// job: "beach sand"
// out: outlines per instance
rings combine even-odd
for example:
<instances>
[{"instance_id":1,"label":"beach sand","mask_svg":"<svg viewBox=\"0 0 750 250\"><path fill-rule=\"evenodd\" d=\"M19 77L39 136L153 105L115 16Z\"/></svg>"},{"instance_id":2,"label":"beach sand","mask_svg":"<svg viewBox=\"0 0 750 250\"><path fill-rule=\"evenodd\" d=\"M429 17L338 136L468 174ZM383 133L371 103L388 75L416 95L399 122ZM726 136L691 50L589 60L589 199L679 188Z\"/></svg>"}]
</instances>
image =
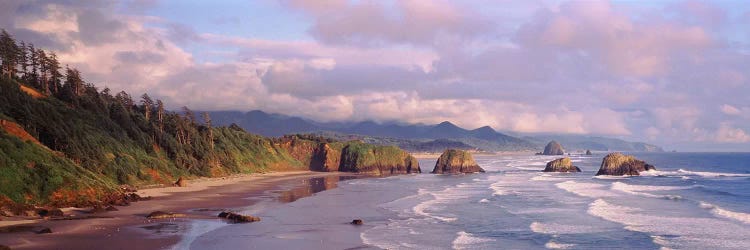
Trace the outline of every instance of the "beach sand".
<instances>
[{"instance_id":1,"label":"beach sand","mask_svg":"<svg viewBox=\"0 0 750 250\"><path fill-rule=\"evenodd\" d=\"M188 181L188 187L168 187L139 190L137 193L143 197L151 195L152 200L136 202L128 206L116 207L120 210L95 215L109 218L52 221L44 220L30 220L0 221L0 227L16 224L27 224L37 226L49 227L53 233L47 234L35 234L31 232L0 233L0 245L6 245L14 249L170 249L181 240L186 232L186 225L192 220L205 220L223 222L215 216L222 210L242 210L261 200L273 200L277 202L289 202L335 186L338 180L358 177L351 173L298 171L261 174L240 175L221 178L206 178ZM158 210L188 214L186 218L151 220L144 217L149 213ZM74 214L78 216L85 216L84 209L68 209L65 214Z\"/></svg>"}]
</instances>

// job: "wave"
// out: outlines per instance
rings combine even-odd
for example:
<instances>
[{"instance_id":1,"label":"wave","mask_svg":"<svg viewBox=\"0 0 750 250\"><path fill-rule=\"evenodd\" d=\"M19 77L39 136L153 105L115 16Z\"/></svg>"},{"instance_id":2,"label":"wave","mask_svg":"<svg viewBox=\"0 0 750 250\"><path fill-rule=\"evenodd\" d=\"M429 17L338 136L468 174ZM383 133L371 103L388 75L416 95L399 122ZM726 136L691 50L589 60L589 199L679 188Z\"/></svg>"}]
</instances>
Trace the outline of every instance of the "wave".
<instances>
[{"instance_id":1,"label":"wave","mask_svg":"<svg viewBox=\"0 0 750 250\"><path fill-rule=\"evenodd\" d=\"M575 248L576 244L566 244L558 243L552 240L551 240L545 244L545 248L550 249L570 249Z\"/></svg>"},{"instance_id":2,"label":"wave","mask_svg":"<svg viewBox=\"0 0 750 250\"><path fill-rule=\"evenodd\" d=\"M689 189L695 186L661 186L639 185L632 185L617 181L611 184L611 189L634 195L655 198L663 198L673 200L682 199L682 197L678 195L657 195L646 192L663 191L668 191Z\"/></svg>"},{"instance_id":3,"label":"wave","mask_svg":"<svg viewBox=\"0 0 750 250\"><path fill-rule=\"evenodd\" d=\"M607 191L607 186L601 184L591 183L584 183L573 181L566 181L559 183L555 184L555 186L566 191L580 196L594 198L607 197L616 196L608 190Z\"/></svg>"},{"instance_id":4,"label":"wave","mask_svg":"<svg viewBox=\"0 0 750 250\"><path fill-rule=\"evenodd\" d=\"M750 235L750 228L716 218L697 217L689 214L682 216L671 216L663 214L657 214L658 210L649 210L612 204L602 199L598 199L590 204L587 212L591 215L610 221L622 224L626 230L646 233L650 235L654 243L667 248L705 249L728 248L746 249L750 242L746 235ZM713 205L703 204L707 207L713 206L709 209L717 209Z\"/></svg>"},{"instance_id":5,"label":"wave","mask_svg":"<svg viewBox=\"0 0 750 250\"><path fill-rule=\"evenodd\" d=\"M469 198L471 195L479 192L478 187L479 189L478 183L461 183L452 187L448 187L440 191L429 191L425 189L418 189L418 195L423 196L431 196L432 199L422 202L414 206L412 210L415 214L439 220L445 222L452 222L457 220L457 218L452 216L439 215L426 211L429 209L434 209L437 204L448 204L457 202L459 200Z\"/></svg>"},{"instance_id":6,"label":"wave","mask_svg":"<svg viewBox=\"0 0 750 250\"><path fill-rule=\"evenodd\" d=\"M485 198L483 199L482 199L478 202L481 203L487 203L491 202L487 199Z\"/></svg>"},{"instance_id":7,"label":"wave","mask_svg":"<svg viewBox=\"0 0 750 250\"><path fill-rule=\"evenodd\" d=\"M645 176L668 177L680 177L684 179L688 179L692 176L707 178L735 177L750 177L750 174L742 173L734 173L716 172L694 171L687 170L683 169L679 169L676 171L652 170L640 172L640 175Z\"/></svg>"},{"instance_id":8,"label":"wave","mask_svg":"<svg viewBox=\"0 0 750 250\"><path fill-rule=\"evenodd\" d=\"M594 233L601 232L601 230L595 227L588 225L576 225L566 224L550 223L538 222L534 221L536 222L531 223L529 227L533 232L541 234L553 235L568 234L575 234Z\"/></svg>"},{"instance_id":9,"label":"wave","mask_svg":"<svg viewBox=\"0 0 750 250\"><path fill-rule=\"evenodd\" d=\"M487 238L478 237L472 234L462 231L461 231L456 234L458 235L452 243L454 249L471 249L476 248L475 244L490 242L494 241L493 239Z\"/></svg>"},{"instance_id":10,"label":"wave","mask_svg":"<svg viewBox=\"0 0 750 250\"><path fill-rule=\"evenodd\" d=\"M744 213L727 210L715 205L700 201L700 207L706 209L710 210L713 214L724 218L733 220L741 222L745 224L750 224L750 213Z\"/></svg>"},{"instance_id":11,"label":"wave","mask_svg":"<svg viewBox=\"0 0 750 250\"><path fill-rule=\"evenodd\" d=\"M750 177L750 174L731 173L713 172L708 172L690 171L682 169L678 169L677 172L682 173L688 175L693 175L705 177Z\"/></svg>"},{"instance_id":12,"label":"wave","mask_svg":"<svg viewBox=\"0 0 750 250\"><path fill-rule=\"evenodd\" d=\"M554 178L554 176L549 174L541 174L543 175L536 176L530 179L530 180L535 181L554 181L559 180L558 178Z\"/></svg>"}]
</instances>

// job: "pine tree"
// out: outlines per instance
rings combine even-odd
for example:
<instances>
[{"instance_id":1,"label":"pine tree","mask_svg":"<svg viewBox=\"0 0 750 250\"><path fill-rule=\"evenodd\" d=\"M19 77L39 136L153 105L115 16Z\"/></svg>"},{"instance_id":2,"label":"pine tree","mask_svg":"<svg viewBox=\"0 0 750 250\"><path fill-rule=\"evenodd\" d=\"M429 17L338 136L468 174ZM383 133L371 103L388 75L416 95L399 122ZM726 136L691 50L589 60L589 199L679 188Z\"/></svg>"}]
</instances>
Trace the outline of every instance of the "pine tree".
<instances>
[{"instance_id":1,"label":"pine tree","mask_svg":"<svg viewBox=\"0 0 750 250\"><path fill-rule=\"evenodd\" d=\"M2 74L11 77L15 77L15 70L18 64L19 48L14 39L4 28L0 33L0 60L2 60Z\"/></svg>"},{"instance_id":2,"label":"pine tree","mask_svg":"<svg viewBox=\"0 0 750 250\"><path fill-rule=\"evenodd\" d=\"M204 122L206 126L208 129L208 139L211 150L214 150L214 138L212 125L212 121L208 112L203 112L203 116Z\"/></svg>"},{"instance_id":3,"label":"pine tree","mask_svg":"<svg viewBox=\"0 0 750 250\"><path fill-rule=\"evenodd\" d=\"M147 95L149 94L144 93L141 98L142 98L141 102L143 111L144 111L144 114L146 121L150 121L151 114L153 110L154 101Z\"/></svg>"}]
</instances>

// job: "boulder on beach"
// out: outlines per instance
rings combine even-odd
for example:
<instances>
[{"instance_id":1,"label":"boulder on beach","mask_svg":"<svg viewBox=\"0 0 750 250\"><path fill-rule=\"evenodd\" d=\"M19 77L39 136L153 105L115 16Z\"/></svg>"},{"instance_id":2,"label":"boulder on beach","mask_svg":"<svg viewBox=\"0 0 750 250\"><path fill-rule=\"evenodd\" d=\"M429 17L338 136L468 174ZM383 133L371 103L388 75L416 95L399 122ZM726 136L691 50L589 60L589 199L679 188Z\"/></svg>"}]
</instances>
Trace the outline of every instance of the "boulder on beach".
<instances>
[{"instance_id":1,"label":"boulder on beach","mask_svg":"<svg viewBox=\"0 0 750 250\"><path fill-rule=\"evenodd\" d=\"M564 155L564 151L562 145L556 141L553 140L548 143L545 147L544 152L543 150L542 155Z\"/></svg>"},{"instance_id":2,"label":"boulder on beach","mask_svg":"<svg viewBox=\"0 0 750 250\"><path fill-rule=\"evenodd\" d=\"M449 149L444 151L437 161L435 167L431 173L436 174L449 173L453 174L458 173L466 173L485 172L474 160L472 154L466 151L454 149Z\"/></svg>"},{"instance_id":3,"label":"boulder on beach","mask_svg":"<svg viewBox=\"0 0 750 250\"><path fill-rule=\"evenodd\" d=\"M586 150L585 155L592 155L592 152L590 150Z\"/></svg>"},{"instance_id":4,"label":"boulder on beach","mask_svg":"<svg viewBox=\"0 0 750 250\"><path fill-rule=\"evenodd\" d=\"M364 224L362 219L354 219L351 223L351 224L356 225L362 225Z\"/></svg>"},{"instance_id":5,"label":"boulder on beach","mask_svg":"<svg viewBox=\"0 0 750 250\"><path fill-rule=\"evenodd\" d=\"M247 215L243 215L231 212L222 211L218 216L218 217L227 219L231 222L235 223L239 223L256 222L262 220L258 217Z\"/></svg>"},{"instance_id":6,"label":"boulder on beach","mask_svg":"<svg viewBox=\"0 0 750 250\"><path fill-rule=\"evenodd\" d=\"M171 218L183 217L187 216L184 214L169 212L159 211L155 211L146 216L146 217L150 219L160 219Z\"/></svg>"},{"instance_id":7,"label":"boulder on beach","mask_svg":"<svg viewBox=\"0 0 750 250\"><path fill-rule=\"evenodd\" d=\"M181 177L179 177L177 181L174 184L175 186L180 187L187 187L188 183L186 182L188 181Z\"/></svg>"},{"instance_id":8,"label":"boulder on beach","mask_svg":"<svg viewBox=\"0 0 750 250\"><path fill-rule=\"evenodd\" d=\"M613 175L617 176L630 175L640 175L639 172L651 170L655 170L655 167L641 160L636 159L634 156L629 155L625 155L621 153L611 153L604 157L600 169L596 175Z\"/></svg>"},{"instance_id":9,"label":"boulder on beach","mask_svg":"<svg viewBox=\"0 0 750 250\"><path fill-rule=\"evenodd\" d=\"M543 172L581 172L581 171L577 166L573 166L572 161L567 157L563 157L565 158L561 158L548 162Z\"/></svg>"}]
</instances>

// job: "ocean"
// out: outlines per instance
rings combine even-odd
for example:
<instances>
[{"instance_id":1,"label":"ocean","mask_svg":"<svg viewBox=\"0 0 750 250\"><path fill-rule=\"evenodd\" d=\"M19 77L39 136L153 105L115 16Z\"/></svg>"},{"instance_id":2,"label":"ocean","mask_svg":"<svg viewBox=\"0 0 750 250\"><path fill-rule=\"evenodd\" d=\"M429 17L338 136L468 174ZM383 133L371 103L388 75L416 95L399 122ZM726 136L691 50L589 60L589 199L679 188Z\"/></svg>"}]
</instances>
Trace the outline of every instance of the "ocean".
<instances>
[{"instance_id":1,"label":"ocean","mask_svg":"<svg viewBox=\"0 0 750 250\"><path fill-rule=\"evenodd\" d=\"M476 161L487 173L455 175L412 174L380 178L318 180L302 185L313 195L288 202L273 202L259 203L243 210L264 218L260 223L227 225L214 221L195 221L191 226L191 232L176 249L342 249L346 248L419 249L737 249L750 249L750 153L633 153L636 157L656 166L657 171L650 171L636 177L594 177L605 154L570 156L576 166L583 170L579 173L542 173L543 166L555 156L516 155L476 156ZM425 173L431 171L436 159L420 159L420 165ZM349 225L351 219L364 219L364 226Z\"/></svg>"}]
</instances>

